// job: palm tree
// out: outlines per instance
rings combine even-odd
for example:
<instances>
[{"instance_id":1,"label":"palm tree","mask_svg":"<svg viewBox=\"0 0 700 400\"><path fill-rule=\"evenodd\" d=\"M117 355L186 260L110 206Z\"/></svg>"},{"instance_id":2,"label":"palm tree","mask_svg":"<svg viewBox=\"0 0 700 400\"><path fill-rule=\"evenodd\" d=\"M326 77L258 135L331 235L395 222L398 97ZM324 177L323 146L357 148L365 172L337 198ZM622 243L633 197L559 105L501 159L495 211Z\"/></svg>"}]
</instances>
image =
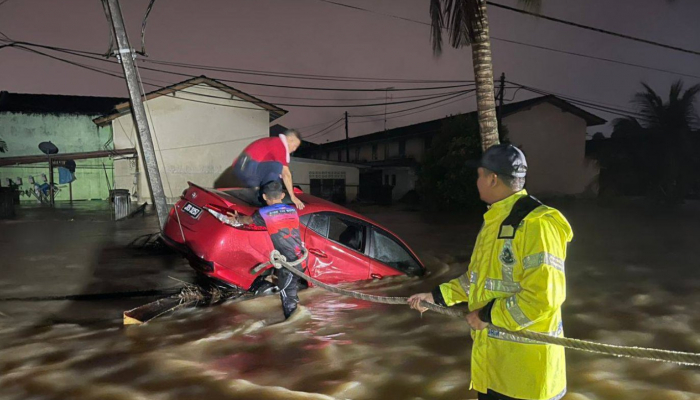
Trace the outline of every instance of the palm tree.
<instances>
[{"instance_id":1,"label":"palm tree","mask_svg":"<svg viewBox=\"0 0 700 400\"><path fill-rule=\"evenodd\" d=\"M487 13L486 0L430 0L431 34L433 50L436 55L441 54L443 29L448 29L450 44L455 48L471 45L474 73L476 85L477 108L482 146L483 151L491 146L499 143L498 127L494 94L494 85L492 61ZM520 4L533 10L537 10L542 0L519 0Z\"/></svg>"},{"instance_id":2,"label":"palm tree","mask_svg":"<svg viewBox=\"0 0 700 400\"><path fill-rule=\"evenodd\" d=\"M688 191L689 181L695 173L694 159L697 151L693 135L698 135L692 131L700 122L695 106L697 97L700 92L700 83L685 90L682 79L672 83L666 103L647 83L642 83L643 90L635 94L632 101L639 113L639 118L631 117L614 121L614 134L630 140L637 139L645 143L645 149L639 162L646 166L650 193L655 197L674 203L682 202Z\"/></svg>"}]
</instances>

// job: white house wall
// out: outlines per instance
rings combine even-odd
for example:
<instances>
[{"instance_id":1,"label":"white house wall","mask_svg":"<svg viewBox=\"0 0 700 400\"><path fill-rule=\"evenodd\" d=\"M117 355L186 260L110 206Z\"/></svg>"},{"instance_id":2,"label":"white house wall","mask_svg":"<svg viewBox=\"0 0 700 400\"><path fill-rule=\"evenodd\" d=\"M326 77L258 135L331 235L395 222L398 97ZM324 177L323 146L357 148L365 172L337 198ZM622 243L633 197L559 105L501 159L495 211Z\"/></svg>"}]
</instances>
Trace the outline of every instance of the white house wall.
<instances>
[{"instance_id":1,"label":"white house wall","mask_svg":"<svg viewBox=\"0 0 700 400\"><path fill-rule=\"evenodd\" d=\"M214 182L248 144L260 138L269 137L269 112L255 104L236 98L231 99L231 95L207 85L202 84L168 95L157 97L146 102L146 109L164 189L170 203L177 200L189 181L208 187L212 187ZM131 114L127 114L112 121L116 149L137 147L139 152L138 163L122 160L115 162L115 179L117 188L136 190L139 202L150 201L150 195ZM206 97L191 93L197 93L220 98Z\"/></svg>"},{"instance_id":2,"label":"white house wall","mask_svg":"<svg viewBox=\"0 0 700 400\"><path fill-rule=\"evenodd\" d=\"M289 166L293 176L294 184L300 186L305 193L310 193L310 176L322 173L339 173L345 178L346 190L346 200L349 202L356 200L359 187L359 168L351 165L343 165L338 163L299 158L293 158Z\"/></svg>"},{"instance_id":3,"label":"white house wall","mask_svg":"<svg viewBox=\"0 0 700 400\"><path fill-rule=\"evenodd\" d=\"M521 148L526 155L529 165L527 183L527 190L534 194L544 195L581 194L593 179L596 172L585 160L586 121L549 103L541 103L527 110L505 117L503 123L507 126L509 140L515 145Z\"/></svg>"}]
</instances>

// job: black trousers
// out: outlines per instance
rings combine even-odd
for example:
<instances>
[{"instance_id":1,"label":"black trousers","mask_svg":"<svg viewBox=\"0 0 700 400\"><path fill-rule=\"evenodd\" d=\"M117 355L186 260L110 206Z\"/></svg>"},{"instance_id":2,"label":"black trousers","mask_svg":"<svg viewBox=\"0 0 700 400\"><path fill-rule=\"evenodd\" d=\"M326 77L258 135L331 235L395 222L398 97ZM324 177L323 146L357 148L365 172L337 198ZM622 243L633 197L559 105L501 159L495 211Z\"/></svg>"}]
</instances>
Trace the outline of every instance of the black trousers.
<instances>
[{"instance_id":1,"label":"black trousers","mask_svg":"<svg viewBox=\"0 0 700 400\"><path fill-rule=\"evenodd\" d=\"M478 393L478 400L521 400L523 399L518 399L506 396L488 389L488 394Z\"/></svg>"},{"instance_id":2,"label":"black trousers","mask_svg":"<svg viewBox=\"0 0 700 400\"><path fill-rule=\"evenodd\" d=\"M277 277L277 284L279 289L280 297L285 318L286 320L296 310L299 302L298 294L299 278L284 268L281 268L276 271Z\"/></svg>"}]
</instances>

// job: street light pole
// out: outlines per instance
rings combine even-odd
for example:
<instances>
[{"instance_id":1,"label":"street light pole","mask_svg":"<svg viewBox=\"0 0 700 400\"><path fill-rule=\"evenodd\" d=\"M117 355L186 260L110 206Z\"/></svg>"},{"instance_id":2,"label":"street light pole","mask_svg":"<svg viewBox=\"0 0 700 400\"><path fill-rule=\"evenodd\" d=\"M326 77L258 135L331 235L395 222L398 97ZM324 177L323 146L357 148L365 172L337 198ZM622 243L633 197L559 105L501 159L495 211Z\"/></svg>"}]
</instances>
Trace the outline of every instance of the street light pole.
<instances>
[{"instance_id":1,"label":"street light pole","mask_svg":"<svg viewBox=\"0 0 700 400\"><path fill-rule=\"evenodd\" d=\"M131 47L129 43L122 14L118 0L107 0L109 15L113 28L114 36L118 46L118 54L124 73L131 103L132 115L138 131L139 144L148 183L152 198L155 205L159 221L159 225L162 230L168 216L168 208L149 126L142 98L133 56L135 52Z\"/></svg>"}]
</instances>

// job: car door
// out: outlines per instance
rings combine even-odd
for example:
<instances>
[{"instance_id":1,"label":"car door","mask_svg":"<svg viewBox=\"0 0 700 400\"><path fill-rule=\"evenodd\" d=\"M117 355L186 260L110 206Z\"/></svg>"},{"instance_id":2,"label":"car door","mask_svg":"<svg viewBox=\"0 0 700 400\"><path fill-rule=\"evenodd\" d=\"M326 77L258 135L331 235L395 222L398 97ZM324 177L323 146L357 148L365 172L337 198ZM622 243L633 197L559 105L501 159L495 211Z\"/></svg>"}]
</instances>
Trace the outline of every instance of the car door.
<instances>
[{"instance_id":1,"label":"car door","mask_svg":"<svg viewBox=\"0 0 700 400\"><path fill-rule=\"evenodd\" d=\"M304 238L306 248L309 252L309 257L306 264L310 275L326 283L331 284L356 281L369 279L370 259L364 254L367 243L366 237L370 228L366 223L340 213L323 212L321 213L311 214L307 221L307 227Z\"/></svg>"},{"instance_id":2,"label":"car door","mask_svg":"<svg viewBox=\"0 0 700 400\"><path fill-rule=\"evenodd\" d=\"M405 274L411 276L421 276L424 272L423 267L410 250L397 238L393 234L373 225L370 230L369 246L370 268L371 277L380 279L385 276L391 276Z\"/></svg>"}]
</instances>

